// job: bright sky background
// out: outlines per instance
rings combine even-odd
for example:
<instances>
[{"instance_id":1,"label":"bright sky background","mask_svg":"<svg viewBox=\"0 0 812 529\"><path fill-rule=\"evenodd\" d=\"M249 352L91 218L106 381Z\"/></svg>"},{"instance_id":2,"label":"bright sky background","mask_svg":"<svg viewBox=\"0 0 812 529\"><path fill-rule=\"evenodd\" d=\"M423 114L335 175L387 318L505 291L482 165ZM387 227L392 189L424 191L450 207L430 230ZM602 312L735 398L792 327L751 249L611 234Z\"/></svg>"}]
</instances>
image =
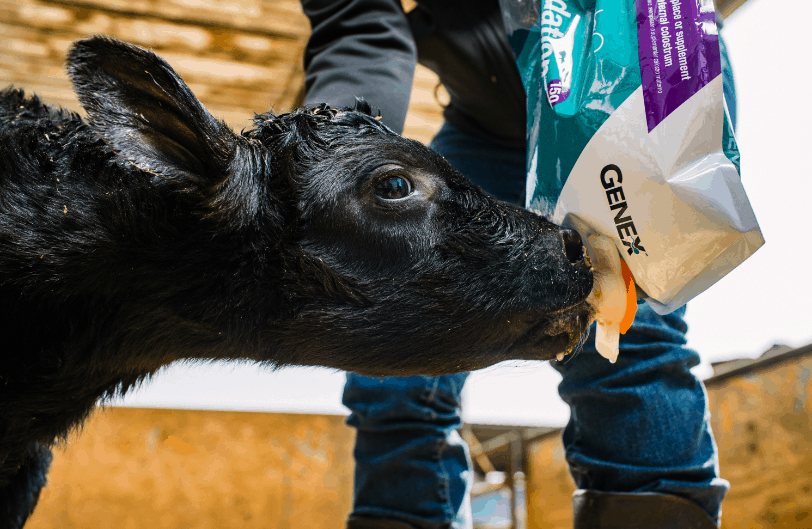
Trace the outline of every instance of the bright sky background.
<instances>
[{"instance_id":1,"label":"bright sky background","mask_svg":"<svg viewBox=\"0 0 812 529\"><path fill-rule=\"evenodd\" d=\"M805 58L808 20L812 20L812 0L750 0L726 21L724 32L736 78L738 97L738 141L742 156L742 180L767 243L756 254L688 305L689 345L700 353L704 362L695 370L703 379L711 374L710 362L743 357L756 357L775 343L800 346L812 343L812 312L807 305L812 297L812 281L809 270L812 259L812 172L807 155L812 153L812 105L808 94L812 86L812 74ZM251 365L219 364L198 366L174 365L162 371L151 383L116 404L128 406L347 414L340 401L345 374L325 369L289 368L274 372ZM569 415L568 407L557 397L558 374L545 362L510 362L471 374L464 392L464 416L468 422L529 425L564 425Z\"/></svg>"}]
</instances>

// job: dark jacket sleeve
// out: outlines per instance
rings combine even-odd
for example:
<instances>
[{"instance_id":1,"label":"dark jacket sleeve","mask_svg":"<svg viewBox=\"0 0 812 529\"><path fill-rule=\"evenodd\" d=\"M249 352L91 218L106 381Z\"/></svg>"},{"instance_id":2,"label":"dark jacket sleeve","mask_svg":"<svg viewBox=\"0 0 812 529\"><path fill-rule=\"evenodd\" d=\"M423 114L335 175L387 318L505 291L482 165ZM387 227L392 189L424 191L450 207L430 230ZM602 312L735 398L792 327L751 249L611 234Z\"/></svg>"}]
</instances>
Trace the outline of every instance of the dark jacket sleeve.
<instances>
[{"instance_id":1,"label":"dark jacket sleeve","mask_svg":"<svg viewBox=\"0 0 812 529\"><path fill-rule=\"evenodd\" d=\"M451 100L444 113L446 120L464 131L487 139L501 146L513 148L524 148L526 131L526 97L511 45L506 33L498 0L420 0L417 7L407 15L418 50L419 61L437 74L449 93Z\"/></svg>"},{"instance_id":2,"label":"dark jacket sleeve","mask_svg":"<svg viewBox=\"0 0 812 529\"><path fill-rule=\"evenodd\" d=\"M327 103L335 107L353 106L356 97L364 99L380 112L384 123L398 133L402 133L409 102L417 57L416 47L405 15L399 0L301 0L302 6L311 23L312 32L306 47L304 60L305 72L305 104Z\"/></svg>"}]
</instances>

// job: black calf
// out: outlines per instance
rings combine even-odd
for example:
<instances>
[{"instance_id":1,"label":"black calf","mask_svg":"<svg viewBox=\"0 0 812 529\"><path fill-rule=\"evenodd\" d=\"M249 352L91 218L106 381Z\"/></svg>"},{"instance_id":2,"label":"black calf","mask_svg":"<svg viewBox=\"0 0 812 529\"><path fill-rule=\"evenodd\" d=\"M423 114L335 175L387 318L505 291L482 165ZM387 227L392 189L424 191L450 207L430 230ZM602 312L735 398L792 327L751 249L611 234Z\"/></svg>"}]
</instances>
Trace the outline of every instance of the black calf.
<instances>
[{"instance_id":1,"label":"black calf","mask_svg":"<svg viewBox=\"0 0 812 529\"><path fill-rule=\"evenodd\" d=\"M74 114L49 108L18 90L0 92L0 500L0 527L21 527L35 503L47 469L51 444L81 422L99 399L124 392L161 367L178 359L248 359L278 365L320 365L378 375L436 374L476 369L507 359L547 359L573 348L585 330L593 312L584 302L593 282L579 242L538 216L496 200L473 185L428 148L394 134L369 115L368 107L339 111L323 106L255 116L255 127L239 136L212 117L165 61L147 51L109 39L95 38L78 42L69 53L67 66L90 123Z\"/></svg>"}]
</instances>

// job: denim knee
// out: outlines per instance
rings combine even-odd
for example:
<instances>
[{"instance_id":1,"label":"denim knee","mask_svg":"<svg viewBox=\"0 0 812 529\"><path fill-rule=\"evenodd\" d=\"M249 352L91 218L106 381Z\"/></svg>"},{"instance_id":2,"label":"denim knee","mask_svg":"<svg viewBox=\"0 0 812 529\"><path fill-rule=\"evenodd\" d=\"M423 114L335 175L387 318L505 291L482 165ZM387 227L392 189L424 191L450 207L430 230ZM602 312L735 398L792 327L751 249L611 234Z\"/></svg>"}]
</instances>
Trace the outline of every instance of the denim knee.
<instances>
[{"instance_id":1,"label":"denim knee","mask_svg":"<svg viewBox=\"0 0 812 529\"><path fill-rule=\"evenodd\" d=\"M421 529L447 527L458 514L468 488L470 460L466 447L455 430L461 425L460 396L467 373L436 377L402 377L372 378L348 373L343 402L352 412L346 423L356 428L354 502L353 517L399 520Z\"/></svg>"},{"instance_id":2,"label":"denim knee","mask_svg":"<svg viewBox=\"0 0 812 529\"><path fill-rule=\"evenodd\" d=\"M384 430L390 427L402 427L404 422L418 421L425 422L443 430L458 428L461 420L459 413L461 392L468 373L455 374L438 377L420 376L375 378L348 372L342 402L352 411L347 424L360 429L375 429Z\"/></svg>"},{"instance_id":3,"label":"denim knee","mask_svg":"<svg viewBox=\"0 0 812 529\"><path fill-rule=\"evenodd\" d=\"M594 325L582 352L575 359L551 363L563 376L558 393L571 407L571 418L564 431L563 440L572 475L579 488L617 492L659 492L678 495L693 500L713 518L718 519L721 502L728 488L727 482L718 477L718 456L710 427L706 393L702 384L689 370L700 362L697 353L686 347L684 307L666 316L657 315L646 303L641 302L633 326L626 335L622 335L617 363L612 364L598 354L594 347Z\"/></svg>"}]
</instances>

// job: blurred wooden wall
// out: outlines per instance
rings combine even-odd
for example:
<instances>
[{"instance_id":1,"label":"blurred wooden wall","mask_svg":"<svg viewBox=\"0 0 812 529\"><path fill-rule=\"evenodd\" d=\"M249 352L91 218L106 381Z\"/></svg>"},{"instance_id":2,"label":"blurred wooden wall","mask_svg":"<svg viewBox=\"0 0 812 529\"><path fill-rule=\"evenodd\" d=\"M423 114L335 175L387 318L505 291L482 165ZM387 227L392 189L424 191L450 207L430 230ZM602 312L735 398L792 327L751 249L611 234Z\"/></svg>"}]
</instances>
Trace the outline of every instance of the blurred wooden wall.
<instances>
[{"instance_id":1,"label":"blurred wooden wall","mask_svg":"<svg viewBox=\"0 0 812 529\"><path fill-rule=\"evenodd\" d=\"M134 44L151 48L170 63L209 110L238 131L249 126L252 115L272 109L279 113L291 110L301 102L304 83L302 55L310 30L309 22L303 14L298 0L0 0L0 87L12 84L38 94L46 101L75 110L81 110L64 70L64 59L71 41L95 34L106 34ZM442 123L441 108L435 99L436 75L420 66L417 71L405 135L427 143Z\"/></svg>"},{"instance_id":2,"label":"blurred wooden wall","mask_svg":"<svg viewBox=\"0 0 812 529\"><path fill-rule=\"evenodd\" d=\"M764 364L759 364L707 381L712 426L719 449L721 476L730 482L731 488L723 504L722 529L809 529L812 525L812 345L799 354L775 358ZM529 529L567 529L572 527L571 495L575 487L568 470L559 431L545 436L529 449L528 504Z\"/></svg>"},{"instance_id":3,"label":"blurred wooden wall","mask_svg":"<svg viewBox=\"0 0 812 529\"><path fill-rule=\"evenodd\" d=\"M344 416L124 408L113 408L95 413L79 435L73 435L64 449L56 449L54 462L38 506L25 529L75 528L80 529L251 529L337 529L351 510L354 430L344 425Z\"/></svg>"}]
</instances>

